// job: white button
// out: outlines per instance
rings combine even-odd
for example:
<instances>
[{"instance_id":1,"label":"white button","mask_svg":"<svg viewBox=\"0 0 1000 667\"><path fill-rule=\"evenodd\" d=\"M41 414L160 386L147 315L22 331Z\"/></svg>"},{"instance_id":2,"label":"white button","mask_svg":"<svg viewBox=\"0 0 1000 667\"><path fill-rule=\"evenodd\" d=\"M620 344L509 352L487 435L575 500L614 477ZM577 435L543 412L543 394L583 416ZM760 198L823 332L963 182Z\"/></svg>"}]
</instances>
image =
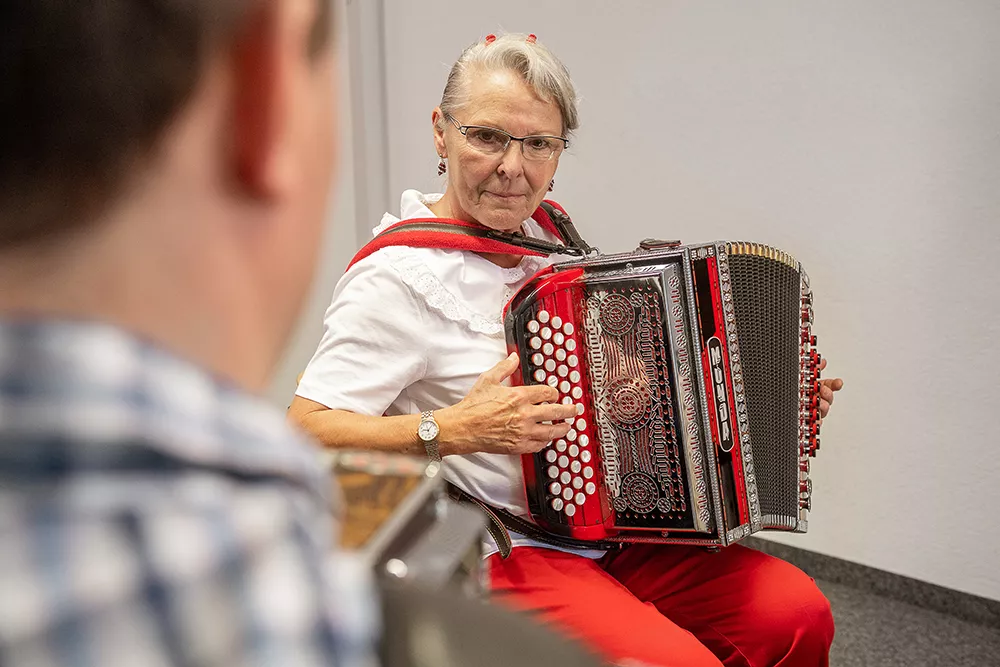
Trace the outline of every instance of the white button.
<instances>
[{"instance_id":1,"label":"white button","mask_svg":"<svg viewBox=\"0 0 1000 667\"><path fill-rule=\"evenodd\" d=\"M557 497L552 499L550 504L551 504L552 509L558 512L562 510L564 505L563 500Z\"/></svg>"},{"instance_id":2,"label":"white button","mask_svg":"<svg viewBox=\"0 0 1000 667\"><path fill-rule=\"evenodd\" d=\"M562 346L565 340L563 333L558 333L558 332L553 335L552 339L554 344Z\"/></svg>"},{"instance_id":3,"label":"white button","mask_svg":"<svg viewBox=\"0 0 1000 667\"><path fill-rule=\"evenodd\" d=\"M558 457L558 455L556 451L552 449L548 449L545 453L546 460L550 463L555 463Z\"/></svg>"},{"instance_id":4,"label":"white button","mask_svg":"<svg viewBox=\"0 0 1000 667\"><path fill-rule=\"evenodd\" d=\"M573 403L573 399L572 398L568 396L564 396L561 400L562 405L563 404L568 405Z\"/></svg>"},{"instance_id":5,"label":"white button","mask_svg":"<svg viewBox=\"0 0 1000 667\"><path fill-rule=\"evenodd\" d=\"M556 360L561 362L565 360L567 356L566 350L562 348L555 349L555 356Z\"/></svg>"},{"instance_id":6,"label":"white button","mask_svg":"<svg viewBox=\"0 0 1000 667\"><path fill-rule=\"evenodd\" d=\"M559 476L559 480L564 484L569 484L573 476L567 471L563 471Z\"/></svg>"},{"instance_id":7,"label":"white button","mask_svg":"<svg viewBox=\"0 0 1000 667\"><path fill-rule=\"evenodd\" d=\"M571 504L566 504L563 510L567 516L571 517L575 515L576 511L576 507Z\"/></svg>"},{"instance_id":8,"label":"white button","mask_svg":"<svg viewBox=\"0 0 1000 667\"><path fill-rule=\"evenodd\" d=\"M559 476L559 471L558 467L553 465L548 467L547 472L549 479L557 479Z\"/></svg>"},{"instance_id":9,"label":"white button","mask_svg":"<svg viewBox=\"0 0 1000 667\"><path fill-rule=\"evenodd\" d=\"M549 322L550 316L547 311L542 310L538 313L537 317L538 321L544 324Z\"/></svg>"},{"instance_id":10,"label":"white button","mask_svg":"<svg viewBox=\"0 0 1000 667\"><path fill-rule=\"evenodd\" d=\"M572 389L571 396L576 399L580 399L583 395L583 391L581 387L577 386Z\"/></svg>"},{"instance_id":11,"label":"white button","mask_svg":"<svg viewBox=\"0 0 1000 667\"><path fill-rule=\"evenodd\" d=\"M569 375L569 379L574 383L578 383L581 378L580 372L577 370L572 370ZM563 360L558 360L561 361Z\"/></svg>"},{"instance_id":12,"label":"white button","mask_svg":"<svg viewBox=\"0 0 1000 667\"><path fill-rule=\"evenodd\" d=\"M575 497L575 500L578 505L583 505L586 501L586 496L582 493L577 493Z\"/></svg>"},{"instance_id":13,"label":"white button","mask_svg":"<svg viewBox=\"0 0 1000 667\"><path fill-rule=\"evenodd\" d=\"M556 449L561 453L567 451L567 444L564 439L558 439L555 444Z\"/></svg>"},{"instance_id":14,"label":"white button","mask_svg":"<svg viewBox=\"0 0 1000 667\"><path fill-rule=\"evenodd\" d=\"M541 328L540 337L545 340L549 340L552 336L552 330L547 327Z\"/></svg>"},{"instance_id":15,"label":"white button","mask_svg":"<svg viewBox=\"0 0 1000 667\"><path fill-rule=\"evenodd\" d=\"M540 326L538 322L534 320L530 320L527 324L527 330L532 333L536 333L540 330Z\"/></svg>"},{"instance_id":16,"label":"white button","mask_svg":"<svg viewBox=\"0 0 1000 667\"><path fill-rule=\"evenodd\" d=\"M570 429L566 435L567 436L565 436L567 440L572 441L576 440L577 436L577 432L575 430L571 429Z\"/></svg>"},{"instance_id":17,"label":"white button","mask_svg":"<svg viewBox=\"0 0 1000 667\"><path fill-rule=\"evenodd\" d=\"M566 322L563 329L566 335L572 335L575 329L573 324L570 322Z\"/></svg>"},{"instance_id":18,"label":"white button","mask_svg":"<svg viewBox=\"0 0 1000 667\"><path fill-rule=\"evenodd\" d=\"M569 373L569 369L564 365L559 365L557 370L558 376L565 378Z\"/></svg>"},{"instance_id":19,"label":"white button","mask_svg":"<svg viewBox=\"0 0 1000 667\"><path fill-rule=\"evenodd\" d=\"M569 445L568 452L569 456L574 457L578 456L580 449L576 444Z\"/></svg>"},{"instance_id":20,"label":"white button","mask_svg":"<svg viewBox=\"0 0 1000 667\"><path fill-rule=\"evenodd\" d=\"M571 352L575 350L577 346L576 343L575 339L570 339L565 342L565 346L567 350Z\"/></svg>"},{"instance_id":21,"label":"white button","mask_svg":"<svg viewBox=\"0 0 1000 667\"><path fill-rule=\"evenodd\" d=\"M588 466L583 469L583 474L586 479L591 479L594 474L593 467ZM568 474L564 472L561 477L565 477Z\"/></svg>"},{"instance_id":22,"label":"white button","mask_svg":"<svg viewBox=\"0 0 1000 667\"><path fill-rule=\"evenodd\" d=\"M552 343L546 343L543 344L542 350L545 355L551 356L555 349ZM534 348L537 349L539 348Z\"/></svg>"},{"instance_id":23,"label":"white button","mask_svg":"<svg viewBox=\"0 0 1000 667\"><path fill-rule=\"evenodd\" d=\"M587 434L582 434L581 436L580 434L578 441L581 447L585 447L589 444L590 440L589 436L585 435Z\"/></svg>"},{"instance_id":24,"label":"white button","mask_svg":"<svg viewBox=\"0 0 1000 667\"><path fill-rule=\"evenodd\" d=\"M578 357L575 355L570 355L567 360L568 365L571 367L576 367L578 364Z\"/></svg>"},{"instance_id":25,"label":"white button","mask_svg":"<svg viewBox=\"0 0 1000 667\"><path fill-rule=\"evenodd\" d=\"M586 429L587 427L587 423L584 419L580 418L581 419L578 419L576 423L576 427L578 431L582 431Z\"/></svg>"},{"instance_id":26,"label":"white button","mask_svg":"<svg viewBox=\"0 0 1000 667\"><path fill-rule=\"evenodd\" d=\"M572 500L574 496L574 489L567 487L562 491L562 497L566 500Z\"/></svg>"},{"instance_id":27,"label":"white button","mask_svg":"<svg viewBox=\"0 0 1000 667\"><path fill-rule=\"evenodd\" d=\"M537 350L542 347L542 343L541 339L536 336L531 338L529 342L529 346L533 349Z\"/></svg>"},{"instance_id":28,"label":"white button","mask_svg":"<svg viewBox=\"0 0 1000 667\"><path fill-rule=\"evenodd\" d=\"M562 485L558 482L552 482L548 488L549 492L553 495L559 495L562 490Z\"/></svg>"},{"instance_id":29,"label":"white button","mask_svg":"<svg viewBox=\"0 0 1000 667\"><path fill-rule=\"evenodd\" d=\"M578 477L574 477L572 481L572 486L577 490L581 489L584 485L582 478Z\"/></svg>"},{"instance_id":30,"label":"white button","mask_svg":"<svg viewBox=\"0 0 1000 667\"><path fill-rule=\"evenodd\" d=\"M588 495L593 495L596 491L596 485L592 482L588 482L585 486L585 493Z\"/></svg>"},{"instance_id":31,"label":"white button","mask_svg":"<svg viewBox=\"0 0 1000 667\"><path fill-rule=\"evenodd\" d=\"M540 366L544 363L545 359L544 354L537 352L531 356L532 363L536 366Z\"/></svg>"},{"instance_id":32,"label":"white button","mask_svg":"<svg viewBox=\"0 0 1000 667\"><path fill-rule=\"evenodd\" d=\"M545 370L550 372L555 371L557 365L554 359L549 359L545 361L544 366Z\"/></svg>"},{"instance_id":33,"label":"white button","mask_svg":"<svg viewBox=\"0 0 1000 667\"><path fill-rule=\"evenodd\" d=\"M566 381L562 381L559 386L559 390L564 394L568 394L571 389L570 383Z\"/></svg>"},{"instance_id":34,"label":"white button","mask_svg":"<svg viewBox=\"0 0 1000 667\"><path fill-rule=\"evenodd\" d=\"M563 455L558 457L558 464L561 468L565 468L569 464L569 460L567 456Z\"/></svg>"},{"instance_id":35,"label":"white button","mask_svg":"<svg viewBox=\"0 0 1000 667\"><path fill-rule=\"evenodd\" d=\"M561 318L558 316L556 316L551 319L551 326L555 329L561 328L563 323Z\"/></svg>"},{"instance_id":36,"label":"white button","mask_svg":"<svg viewBox=\"0 0 1000 667\"><path fill-rule=\"evenodd\" d=\"M585 409L583 404L581 404L583 403L577 404L577 414L580 415L584 414Z\"/></svg>"},{"instance_id":37,"label":"white button","mask_svg":"<svg viewBox=\"0 0 1000 667\"><path fill-rule=\"evenodd\" d=\"M581 473L582 466L580 462L576 460L571 462L570 467L571 472L576 473Z\"/></svg>"},{"instance_id":38,"label":"white button","mask_svg":"<svg viewBox=\"0 0 1000 667\"><path fill-rule=\"evenodd\" d=\"M544 382L547 376L543 369L538 369L534 372L533 376L536 381L540 383Z\"/></svg>"},{"instance_id":39,"label":"white button","mask_svg":"<svg viewBox=\"0 0 1000 667\"><path fill-rule=\"evenodd\" d=\"M557 386L559 382L559 378L554 375L552 375L547 378L546 383L553 388Z\"/></svg>"},{"instance_id":40,"label":"white button","mask_svg":"<svg viewBox=\"0 0 1000 667\"><path fill-rule=\"evenodd\" d=\"M591 461L592 455L589 450L583 450L580 456L580 460L584 463L588 463Z\"/></svg>"}]
</instances>

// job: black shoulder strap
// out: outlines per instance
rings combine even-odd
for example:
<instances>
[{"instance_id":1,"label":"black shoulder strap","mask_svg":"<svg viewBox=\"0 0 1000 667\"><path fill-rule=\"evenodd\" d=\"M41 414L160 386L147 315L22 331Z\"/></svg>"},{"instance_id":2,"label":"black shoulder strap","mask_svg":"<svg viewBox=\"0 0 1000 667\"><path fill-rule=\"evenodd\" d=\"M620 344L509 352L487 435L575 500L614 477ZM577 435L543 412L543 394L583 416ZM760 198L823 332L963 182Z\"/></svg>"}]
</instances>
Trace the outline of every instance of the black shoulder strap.
<instances>
[{"instance_id":1,"label":"black shoulder strap","mask_svg":"<svg viewBox=\"0 0 1000 667\"><path fill-rule=\"evenodd\" d=\"M548 215L559 231L564 241L568 247L579 249L582 254L591 254L599 251L598 249L591 246L584 240L577 230L570 217L563 211L547 201L543 201L540 206Z\"/></svg>"},{"instance_id":2,"label":"black shoulder strap","mask_svg":"<svg viewBox=\"0 0 1000 667\"><path fill-rule=\"evenodd\" d=\"M566 548L594 550L621 550L627 545L623 542L611 540L599 541L586 541L554 535L545 531L539 526L504 509L492 506L467 493L450 483L447 491L453 500L478 506L487 516L487 530L496 542L502 558L506 559L512 551L512 543L508 530L512 530L537 541L554 546Z\"/></svg>"}]
</instances>

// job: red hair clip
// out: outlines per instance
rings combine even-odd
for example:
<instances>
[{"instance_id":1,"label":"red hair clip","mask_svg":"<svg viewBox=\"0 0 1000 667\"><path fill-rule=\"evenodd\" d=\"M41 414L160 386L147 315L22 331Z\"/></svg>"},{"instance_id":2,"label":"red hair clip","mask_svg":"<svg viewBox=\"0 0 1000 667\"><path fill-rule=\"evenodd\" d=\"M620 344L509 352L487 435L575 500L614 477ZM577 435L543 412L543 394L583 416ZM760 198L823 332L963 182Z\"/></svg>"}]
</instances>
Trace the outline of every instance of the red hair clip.
<instances>
[{"instance_id":1,"label":"red hair clip","mask_svg":"<svg viewBox=\"0 0 1000 667\"><path fill-rule=\"evenodd\" d=\"M529 34L529 35L526 40L527 43L532 44L536 43L537 39L537 38L535 34Z\"/></svg>"},{"instance_id":2,"label":"red hair clip","mask_svg":"<svg viewBox=\"0 0 1000 667\"><path fill-rule=\"evenodd\" d=\"M496 41L497 38L495 34L488 34L485 39L485 43L487 46L491 44Z\"/></svg>"}]
</instances>

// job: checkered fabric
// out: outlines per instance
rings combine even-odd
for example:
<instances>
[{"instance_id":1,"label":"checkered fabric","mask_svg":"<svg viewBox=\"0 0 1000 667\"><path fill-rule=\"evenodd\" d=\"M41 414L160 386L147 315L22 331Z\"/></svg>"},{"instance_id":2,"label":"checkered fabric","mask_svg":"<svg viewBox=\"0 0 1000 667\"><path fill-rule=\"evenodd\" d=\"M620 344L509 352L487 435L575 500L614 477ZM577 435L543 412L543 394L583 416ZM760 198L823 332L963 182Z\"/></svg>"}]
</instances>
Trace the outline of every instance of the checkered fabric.
<instances>
[{"instance_id":1,"label":"checkered fabric","mask_svg":"<svg viewBox=\"0 0 1000 667\"><path fill-rule=\"evenodd\" d=\"M194 365L108 326L82 322L7 322L0 322L0 664L4 667L59 665L102 666L231 665L372 665L377 606L369 576L331 548L330 477L323 472L315 448L288 427L282 414L262 401L214 379Z\"/></svg>"}]
</instances>

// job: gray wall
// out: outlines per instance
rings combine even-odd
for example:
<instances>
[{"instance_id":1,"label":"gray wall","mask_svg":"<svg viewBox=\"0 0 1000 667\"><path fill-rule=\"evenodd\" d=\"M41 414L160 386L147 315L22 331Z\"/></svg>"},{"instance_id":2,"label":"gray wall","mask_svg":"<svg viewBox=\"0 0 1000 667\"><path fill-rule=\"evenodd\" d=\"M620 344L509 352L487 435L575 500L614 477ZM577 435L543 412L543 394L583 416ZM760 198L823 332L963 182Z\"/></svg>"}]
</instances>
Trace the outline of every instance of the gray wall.
<instances>
[{"instance_id":1,"label":"gray wall","mask_svg":"<svg viewBox=\"0 0 1000 667\"><path fill-rule=\"evenodd\" d=\"M1000 249L1000 2L972 1L723 2L510 0L502 4L395 0L371 0L379 39L365 41L380 64L363 75L382 98L364 102L379 123L355 128L354 141L374 146L384 128L382 166L388 175L389 208L396 210L401 189L440 190L429 120L450 64L464 46L494 30L535 32L569 65L582 95L583 128L560 167L554 197L566 205L588 238L608 251L628 249L646 235L701 241L741 238L771 243L795 254L811 273L817 299L817 332L831 372L848 379L834 416L824 427L823 448L814 468L815 495L810 534L776 540L999 600L1000 460L992 414L999 400L1000 278L993 262ZM340 246L329 249L326 269L278 395L312 352L330 289L350 253ZM374 204L354 225L366 229L375 224ZM344 220L342 242L359 241ZM369 183L358 196L370 204Z\"/></svg>"}]
</instances>

